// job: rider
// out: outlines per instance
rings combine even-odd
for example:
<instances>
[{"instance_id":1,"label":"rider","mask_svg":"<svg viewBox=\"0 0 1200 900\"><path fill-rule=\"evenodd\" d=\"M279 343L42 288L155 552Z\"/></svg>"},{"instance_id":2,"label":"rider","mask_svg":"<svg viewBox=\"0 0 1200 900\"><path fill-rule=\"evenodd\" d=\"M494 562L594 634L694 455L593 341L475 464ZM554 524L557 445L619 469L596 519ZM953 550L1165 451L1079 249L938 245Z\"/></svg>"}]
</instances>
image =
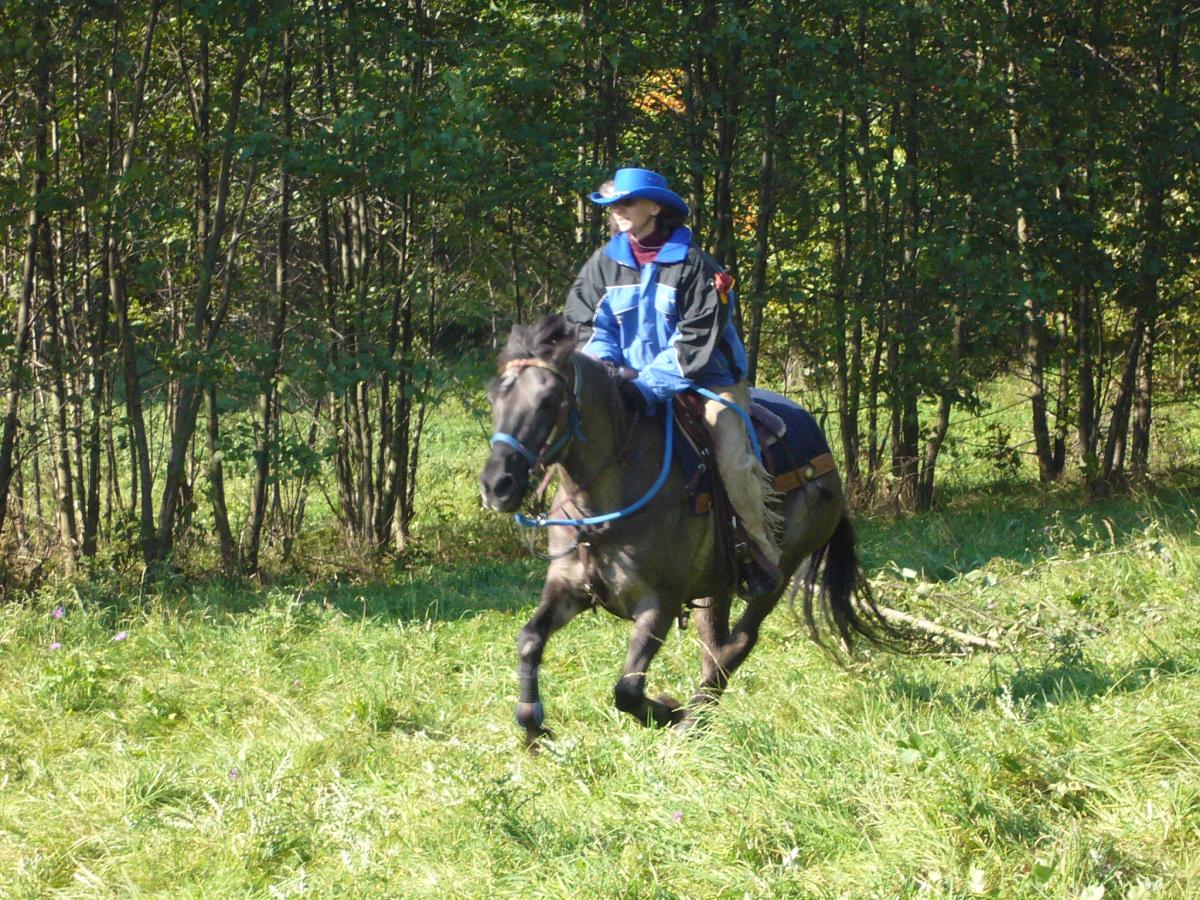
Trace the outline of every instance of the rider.
<instances>
[{"instance_id":1,"label":"rider","mask_svg":"<svg viewBox=\"0 0 1200 900\"><path fill-rule=\"evenodd\" d=\"M683 226L690 209L660 174L640 168L621 168L590 199L609 209L613 237L585 263L567 297L565 311L567 322L578 327L586 353L621 368L650 407L693 385L712 391L746 411L749 404L746 352L734 326L732 280L712 257L693 244L691 231ZM770 477L752 451L742 415L724 404L708 398L703 412L729 499L756 552L745 593L761 597L775 590L783 580L778 566L780 554L773 535L779 519L767 506L772 492Z\"/></svg>"}]
</instances>

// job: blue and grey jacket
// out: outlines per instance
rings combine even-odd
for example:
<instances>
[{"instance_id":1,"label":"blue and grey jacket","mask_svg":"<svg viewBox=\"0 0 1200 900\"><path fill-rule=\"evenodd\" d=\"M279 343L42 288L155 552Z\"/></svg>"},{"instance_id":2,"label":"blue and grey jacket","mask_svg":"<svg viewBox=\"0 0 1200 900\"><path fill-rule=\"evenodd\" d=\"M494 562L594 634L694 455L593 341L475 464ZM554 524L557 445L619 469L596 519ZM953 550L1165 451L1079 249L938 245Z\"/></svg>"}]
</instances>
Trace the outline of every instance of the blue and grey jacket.
<instances>
[{"instance_id":1,"label":"blue and grey jacket","mask_svg":"<svg viewBox=\"0 0 1200 900\"><path fill-rule=\"evenodd\" d=\"M624 234L616 235L587 261L566 298L565 315L568 323L579 328L584 351L597 358L639 370L635 384L650 403L669 397L692 384L711 389L729 385L745 379L748 368L746 353L733 321L735 301L732 292L720 294L714 280L721 267L712 257L692 245L690 229L680 228L672 234L653 261L639 268Z\"/></svg>"}]
</instances>

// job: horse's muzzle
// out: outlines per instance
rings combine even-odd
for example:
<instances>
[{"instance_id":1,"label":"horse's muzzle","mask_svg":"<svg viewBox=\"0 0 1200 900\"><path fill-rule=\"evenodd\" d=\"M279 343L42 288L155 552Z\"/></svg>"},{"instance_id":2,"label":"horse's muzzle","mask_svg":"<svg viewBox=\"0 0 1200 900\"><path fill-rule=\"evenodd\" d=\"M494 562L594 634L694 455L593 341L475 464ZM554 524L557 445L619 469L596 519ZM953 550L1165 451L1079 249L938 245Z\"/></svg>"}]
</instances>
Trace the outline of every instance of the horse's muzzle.
<instances>
[{"instance_id":1,"label":"horse's muzzle","mask_svg":"<svg viewBox=\"0 0 1200 900\"><path fill-rule=\"evenodd\" d=\"M524 461L514 452L502 446L497 446L493 450L480 476L480 490L482 503L485 508L501 512L512 512L518 509L523 499L528 483L529 470Z\"/></svg>"}]
</instances>

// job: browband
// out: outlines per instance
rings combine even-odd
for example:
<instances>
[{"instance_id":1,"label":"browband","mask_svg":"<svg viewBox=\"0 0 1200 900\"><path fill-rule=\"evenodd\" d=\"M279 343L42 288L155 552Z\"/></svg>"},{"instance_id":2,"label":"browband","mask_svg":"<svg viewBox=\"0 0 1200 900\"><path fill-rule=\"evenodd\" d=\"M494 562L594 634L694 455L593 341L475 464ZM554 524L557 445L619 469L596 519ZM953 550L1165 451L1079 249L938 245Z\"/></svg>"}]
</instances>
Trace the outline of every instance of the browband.
<instances>
[{"instance_id":1,"label":"browband","mask_svg":"<svg viewBox=\"0 0 1200 900\"><path fill-rule=\"evenodd\" d=\"M535 367L544 369L556 375L564 381L568 381L566 375L560 368L553 364L536 358L521 358L511 360L504 366L504 372L514 371L518 373L528 367Z\"/></svg>"}]
</instances>

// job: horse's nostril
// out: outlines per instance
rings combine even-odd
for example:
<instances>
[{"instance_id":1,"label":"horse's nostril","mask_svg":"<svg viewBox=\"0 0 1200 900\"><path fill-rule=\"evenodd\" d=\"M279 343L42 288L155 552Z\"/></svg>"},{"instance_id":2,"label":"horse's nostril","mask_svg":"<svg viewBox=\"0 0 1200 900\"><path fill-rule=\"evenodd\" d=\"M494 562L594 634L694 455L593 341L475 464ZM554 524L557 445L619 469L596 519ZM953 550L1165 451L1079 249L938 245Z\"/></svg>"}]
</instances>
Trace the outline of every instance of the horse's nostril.
<instances>
[{"instance_id":1,"label":"horse's nostril","mask_svg":"<svg viewBox=\"0 0 1200 900\"><path fill-rule=\"evenodd\" d=\"M516 482L509 474L502 474L496 481L493 487L493 491L496 496L503 499L511 496L516 487Z\"/></svg>"}]
</instances>

